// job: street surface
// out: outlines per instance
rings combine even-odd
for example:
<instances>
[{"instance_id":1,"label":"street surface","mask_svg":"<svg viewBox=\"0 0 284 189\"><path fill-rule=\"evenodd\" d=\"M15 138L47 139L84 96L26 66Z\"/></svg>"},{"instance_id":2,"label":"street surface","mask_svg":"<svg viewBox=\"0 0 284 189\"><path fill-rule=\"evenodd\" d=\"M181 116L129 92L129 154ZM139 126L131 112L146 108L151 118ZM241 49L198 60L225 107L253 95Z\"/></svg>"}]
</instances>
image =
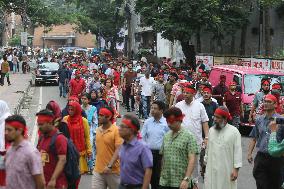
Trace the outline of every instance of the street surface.
<instances>
[{"instance_id":1,"label":"street surface","mask_svg":"<svg viewBox=\"0 0 284 189\"><path fill-rule=\"evenodd\" d=\"M24 106L27 109L22 109L21 114L23 114L27 121L27 125L29 126L29 133L31 141L36 145L37 139L37 132L35 118L35 113L41 109L45 108L46 104L51 100L55 100L63 109L66 105L67 99L59 97L59 90L57 86L42 86L40 87L31 87L29 94ZM256 189L255 182L253 177L252 172L253 165L248 164L246 160L247 148L248 148L249 138L244 136L242 137L243 159L243 166L240 170L239 175L238 185L238 189ZM84 175L81 180L80 189L91 189L91 175ZM127 112L122 108L121 114L123 115Z\"/></svg>"}]
</instances>

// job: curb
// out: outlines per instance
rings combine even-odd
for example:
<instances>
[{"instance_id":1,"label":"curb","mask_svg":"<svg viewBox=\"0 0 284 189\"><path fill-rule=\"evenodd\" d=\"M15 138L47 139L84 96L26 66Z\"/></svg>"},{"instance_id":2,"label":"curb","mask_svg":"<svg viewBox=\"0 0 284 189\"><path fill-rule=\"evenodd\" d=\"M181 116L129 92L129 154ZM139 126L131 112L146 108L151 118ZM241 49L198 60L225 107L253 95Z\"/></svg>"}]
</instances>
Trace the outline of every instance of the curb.
<instances>
[{"instance_id":1,"label":"curb","mask_svg":"<svg viewBox=\"0 0 284 189\"><path fill-rule=\"evenodd\" d=\"M23 94L18 101L18 102L15 108L14 109L14 113L15 115L19 115L20 113L21 108L24 102L24 100L28 93L30 89L32 84L32 80L30 80L28 85Z\"/></svg>"}]
</instances>

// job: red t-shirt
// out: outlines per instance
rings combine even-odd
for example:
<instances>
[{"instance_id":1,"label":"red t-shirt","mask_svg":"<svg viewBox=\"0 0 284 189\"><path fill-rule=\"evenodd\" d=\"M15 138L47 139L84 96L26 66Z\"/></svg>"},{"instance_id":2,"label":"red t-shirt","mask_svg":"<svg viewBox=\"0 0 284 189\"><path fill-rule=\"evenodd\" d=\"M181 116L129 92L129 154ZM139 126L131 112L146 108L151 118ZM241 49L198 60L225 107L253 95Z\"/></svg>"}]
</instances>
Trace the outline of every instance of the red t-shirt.
<instances>
[{"instance_id":1,"label":"red t-shirt","mask_svg":"<svg viewBox=\"0 0 284 189\"><path fill-rule=\"evenodd\" d=\"M52 176L57 164L58 160L58 159L54 154L54 153L50 151L50 145L52 136L59 130L55 129L47 136L43 136L41 140L38 145L38 150L40 151L42 159L43 168L46 185L48 184ZM63 135L59 134L61 135L58 135L55 142L57 155L66 155L67 153L67 138ZM59 176L56 181L56 188L67 188L68 184L66 177L63 171L62 172Z\"/></svg>"},{"instance_id":2,"label":"red t-shirt","mask_svg":"<svg viewBox=\"0 0 284 189\"><path fill-rule=\"evenodd\" d=\"M85 80L81 78L79 80L75 79L71 79L70 84L71 89L71 93L70 96L77 96L78 98L79 94L80 94L85 90L86 86Z\"/></svg>"},{"instance_id":3,"label":"red t-shirt","mask_svg":"<svg viewBox=\"0 0 284 189\"><path fill-rule=\"evenodd\" d=\"M240 106L242 102L242 101L241 93L239 92L235 92L234 96L231 92L227 91L224 96L224 101L226 104L227 108L228 108L231 115L232 116L240 116L241 112Z\"/></svg>"},{"instance_id":4,"label":"red t-shirt","mask_svg":"<svg viewBox=\"0 0 284 189\"><path fill-rule=\"evenodd\" d=\"M113 75L114 73L114 85L117 86L119 85L120 77L120 72L116 71L114 71Z\"/></svg>"}]
</instances>

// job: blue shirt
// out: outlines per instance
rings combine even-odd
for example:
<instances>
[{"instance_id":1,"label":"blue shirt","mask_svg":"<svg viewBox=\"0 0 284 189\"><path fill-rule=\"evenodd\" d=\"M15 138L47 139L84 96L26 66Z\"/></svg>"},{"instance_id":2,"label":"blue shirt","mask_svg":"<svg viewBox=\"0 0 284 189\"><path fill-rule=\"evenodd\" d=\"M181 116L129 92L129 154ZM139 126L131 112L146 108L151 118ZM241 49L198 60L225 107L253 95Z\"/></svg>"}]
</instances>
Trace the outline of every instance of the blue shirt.
<instances>
[{"instance_id":1,"label":"blue shirt","mask_svg":"<svg viewBox=\"0 0 284 189\"><path fill-rule=\"evenodd\" d=\"M146 167L147 168L152 168L153 166L153 158L152 154L150 150L145 143L141 140L137 140L137 138L133 138L129 143L124 142L121 147L120 150L119 154L120 160L120 179L122 184L137 185L143 184L143 181Z\"/></svg>"},{"instance_id":2,"label":"blue shirt","mask_svg":"<svg viewBox=\"0 0 284 189\"><path fill-rule=\"evenodd\" d=\"M269 126L270 121L268 117L265 115L260 115L256 120L255 125L253 129L250 134L250 137L252 137L256 139L257 141L256 147L257 147L259 152L266 153L268 153L268 145L271 132ZM281 142L284 138L284 127L282 126L280 126L277 132L277 141ZM284 118L282 116L278 114L275 114L271 117L275 117L277 118L281 117Z\"/></svg>"},{"instance_id":3,"label":"blue shirt","mask_svg":"<svg viewBox=\"0 0 284 189\"><path fill-rule=\"evenodd\" d=\"M157 121L152 117L146 120L142 129L141 134L143 139L151 150L160 150L163 142L164 135L169 131L169 127L168 126L165 118L163 117L158 121Z\"/></svg>"}]
</instances>

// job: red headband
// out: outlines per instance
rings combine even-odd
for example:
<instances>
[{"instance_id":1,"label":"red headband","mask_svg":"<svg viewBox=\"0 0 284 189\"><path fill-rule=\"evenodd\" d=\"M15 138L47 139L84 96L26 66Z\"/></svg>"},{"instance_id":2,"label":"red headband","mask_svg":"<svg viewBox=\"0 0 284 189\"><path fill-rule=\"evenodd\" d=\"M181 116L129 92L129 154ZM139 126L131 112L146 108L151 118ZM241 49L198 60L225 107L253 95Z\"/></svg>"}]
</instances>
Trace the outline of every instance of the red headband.
<instances>
[{"instance_id":1,"label":"red headband","mask_svg":"<svg viewBox=\"0 0 284 189\"><path fill-rule=\"evenodd\" d=\"M134 125L132 124L131 120L127 119L123 119L122 122L124 124L135 131L138 131L138 128Z\"/></svg>"},{"instance_id":2,"label":"red headband","mask_svg":"<svg viewBox=\"0 0 284 189\"><path fill-rule=\"evenodd\" d=\"M194 94L196 93L196 90L191 88L184 88L184 92L188 92Z\"/></svg>"},{"instance_id":3,"label":"red headband","mask_svg":"<svg viewBox=\"0 0 284 189\"><path fill-rule=\"evenodd\" d=\"M269 85L271 83L267 80L265 80L262 82L262 86L264 84Z\"/></svg>"},{"instance_id":4,"label":"red headband","mask_svg":"<svg viewBox=\"0 0 284 189\"><path fill-rule=\"evenodd\" d=\"M265 100L270 100L276 103L278 102L277 98L273 95L271 94L269 94L265 96Z\"/></svg>"},{"instance_id":5,"label":"red headband","mask_svg":"<svg viewBox=\"0 0 284 189\"><path fill-rule=\"evenodd\" d=\"M54 117L50 115L38 115L37 118L37 123L40 124L52 122L54 119Z\"/></svg>"},{"instance_id":6,"label":"red headband","mask_svg":"<svg viewBox=\"0 0 284 189\"><path fill-rule=\"evenodd\" d=\"M109 109L105 108L101 108L99 112L99 115L108 116L113 116L113 114Z\"/></svg>"},{"instance_id":7,"label":"red headband","mask_svg":"<svg viewBox=\"0 0 284 189\"><path fill-rule=\"evenodd\" d=\"M204 87L203 90L203 92L207 92L211 94L212 93L212 89L208 87Z\"/></svg>"},{"instance_id":8,"label":"red headband","mask_svg":"<svg viewBox=\"0 0 284 189\"><path fill-rule=\"evenodd\" d=\"M26 125L25 125L22 123L18 121L6 121L5 123L12 127L16 128L17 129L23 129L24 133L24 138L28 138L28 131Z\"/></svg>"},{"instance_id":9,"label":"red headband","mask_svg":"<svg viewBox=\"0 0 284 189\"><path fill-rule=\"evenodd\" d=\"M227 112L219 108L218 107L215 111L214 115L217 115L222 116L227 118L227 120L232 120L232 117L229 112Z\"/></svg>"},{"instance_id":10,"label":"red headband","mask_svg":"<svg viewBox=\"0 0 284 189\"><path fill-rule=\"evenodd\" d=\"M234 85L235 87L236 83L236 82L233 81L229 83L229 86L233 86Z\"/></svg>"},{"instance_id":11,"label":"red headband","mask_svg":"<svg viewBox=\"0 0 284 189\"><path fill-rule=\"evenodd\" d=\"M281 84L277 83L272 85L272 89L280 90L281 88Z\"/></svg>"},{"instance_id":12,"label":"red headband","mask_svg":"<svg viewBox=\"0 0 284 189\"><path fill-rule=\"evenodd\" d=\"M167 118L166 119L167 123L170 123L171 124L175 122L176 121L181 121L182 123L184 116L185 115L183 115L176 117L173 115Z\"/></svg>"}]
</instances>

